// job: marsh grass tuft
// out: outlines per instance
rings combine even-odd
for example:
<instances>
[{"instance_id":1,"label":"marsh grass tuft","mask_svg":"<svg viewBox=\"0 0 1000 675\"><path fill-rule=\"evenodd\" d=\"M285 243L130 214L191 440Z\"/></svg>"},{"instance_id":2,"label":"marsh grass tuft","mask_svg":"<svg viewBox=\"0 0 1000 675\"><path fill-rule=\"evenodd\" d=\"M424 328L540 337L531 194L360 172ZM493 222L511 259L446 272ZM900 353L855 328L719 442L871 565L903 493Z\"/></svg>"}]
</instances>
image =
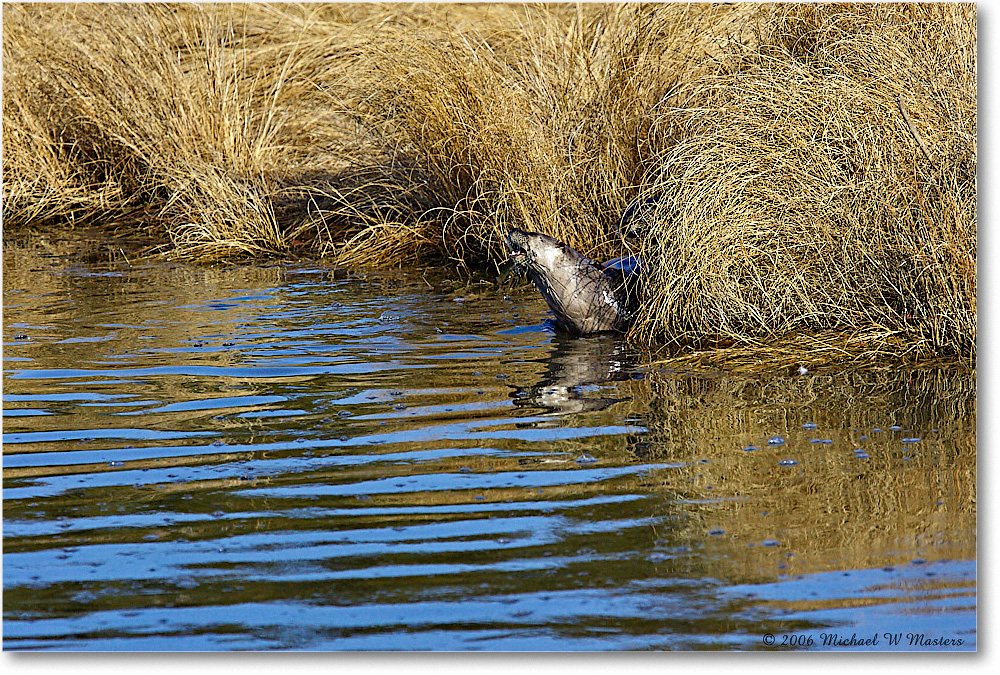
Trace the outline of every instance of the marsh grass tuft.
<instances>
[{"instance_id":1,"label":"marsh grass tuft","mask_svg":"<svg viewBox=\"0 0 1000 675\"><path fill-rule=\"evenodd\" d=\"M504 257L503 235L510 226L549 233L597 260L633 252L644 256L649 270L646 299L632 337L647 343L755 348L803 331L868 336L843 345L854 353L953 354L975 360L976 321L976 10L973 4L841 5L582 5L4 5L3 210L7 230L53 222L128 222L170 242L178 254L203 259L307 251L346 265L399 266L435 259L478 268ZM635 226L639 239L625 242L613 226L630 202L653 198L656 207Z\"/></svg>"},{"instance_id":2,"label":"marsh grass tuft","mask_svg":"<svg viewBox=\"0 0 1000 675\"><path fill-rule=\"evenodd\" d=\"M728 55L714 72L686 84L685 132L678 143L662 152L654 191L661 196L658 223L645 248L657 290L638 332L684 341L711 334L741 341L751 335L776 336L802 329L871 327L926 343L926 349L974 354L976 278L976 76L974 8L954 5L844 6L762 6L751 43ZM937 159L928 161L901 111L919 127Z\"/></svg>"}]
</instances>

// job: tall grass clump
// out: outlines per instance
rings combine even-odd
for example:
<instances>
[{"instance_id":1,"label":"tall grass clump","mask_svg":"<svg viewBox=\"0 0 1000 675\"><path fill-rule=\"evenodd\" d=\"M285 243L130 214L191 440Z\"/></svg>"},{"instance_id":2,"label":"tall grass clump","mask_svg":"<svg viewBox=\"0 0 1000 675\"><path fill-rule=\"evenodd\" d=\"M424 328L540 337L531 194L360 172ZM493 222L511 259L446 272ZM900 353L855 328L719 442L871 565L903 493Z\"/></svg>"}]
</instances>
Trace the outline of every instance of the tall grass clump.
<instances>
[{"instance_id":1,"label":"tall grass clump","mask_svg":"<svg viewBox=\"0 0 1000 675\"><path fill-rule=\"evenodd\" d=\"M481 259L487 254L503 256L503 235L510 226L546 232L595 257L622 254L622 242L608 227L640 191L658 151L674 132L655 111L667 104L683 80L704 67L703 60L749 11L745 8L671 5L583 5L528 6L509 11L502 21L458 27L424 26L381 31L368 44L364 69L356 76L359 123L394 157L420 169L415 174L432 187L437 203L423 212L427 242L437 238L437 251L451 257Z\"/></svg>"},{"instance_id":2,"label":"tall grass clump","mask_svg":"<svg viewBox=\"0 0 1000 675\"><path fill-rule=\"evenodd\" d=\"M287 238L275 219L275 206L288 175L322 167L330 158L317 159L316 146L344 135L341 122L334 119L316 80L317 70L336 62L340 46L309 17L293 18L263 6L226 7L206 5L25 5L4 7L4 212L8 226L60 217L70 208L115 220L140 209L183 255L208 258L236 254L262 255L287 249Z\"/></svg>"},{"instance_id":3,"label":"tall grass clump","mask_svg":"<svg viewBox=\"0 0 1000 675\"><path fill-rule=\"evenodd\" d=\"M660 171L648 188L660 197L657 222L643 245L651 269L649 301L638 332L680 341L716 336L744 342L770 338L798 329L833 328L864 332L871 343L903 335L908 349L975 355L976 326L976 13L973 5L762 5L753 21L755 38L728 51L714 71L686 82L682 139L657 157Z\"/></svg>"}]
</instances>

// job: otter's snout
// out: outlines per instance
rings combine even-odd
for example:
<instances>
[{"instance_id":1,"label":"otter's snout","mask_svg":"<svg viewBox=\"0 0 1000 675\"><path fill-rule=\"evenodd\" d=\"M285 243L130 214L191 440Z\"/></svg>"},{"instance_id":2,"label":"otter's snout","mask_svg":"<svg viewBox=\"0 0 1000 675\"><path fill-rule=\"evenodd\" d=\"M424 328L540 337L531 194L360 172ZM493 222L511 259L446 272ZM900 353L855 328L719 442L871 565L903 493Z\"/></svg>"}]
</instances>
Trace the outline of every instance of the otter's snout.
<instances>
[{"instance_id":1,"label":"otter's snout","mask_svg":"<svg viewBox=\"0 0 1000 675\"><path fill-rule=\"evenodd\" d=\"M521 264L526 264L528 259L529 241L528 232L514 228L509 231L506 238L509 250L509 256L511 261Z\"/></svg>"}]
</instances>

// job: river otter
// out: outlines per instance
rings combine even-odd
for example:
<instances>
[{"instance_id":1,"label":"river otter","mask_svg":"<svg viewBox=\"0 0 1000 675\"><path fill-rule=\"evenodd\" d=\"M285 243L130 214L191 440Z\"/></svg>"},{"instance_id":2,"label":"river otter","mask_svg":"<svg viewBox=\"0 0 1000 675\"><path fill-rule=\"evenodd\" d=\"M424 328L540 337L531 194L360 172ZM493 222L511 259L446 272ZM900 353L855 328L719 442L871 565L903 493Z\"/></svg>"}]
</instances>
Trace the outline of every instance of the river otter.
<instances>
[{"instance_id":1,"label":"river otter","mask_svg":"<svg viewBox=\"0 0 1000 675\"><path fill-rule=\"evenodd\" d=\"M641 262L634 258L620 258L600 264L582 255L568 245L547 235L512 228L506 236L511 260L524 269L556 317L557 326L572 334L585 335L604 332L626 332L633 322L638 303Z\"/></svg>"}]
</instances>

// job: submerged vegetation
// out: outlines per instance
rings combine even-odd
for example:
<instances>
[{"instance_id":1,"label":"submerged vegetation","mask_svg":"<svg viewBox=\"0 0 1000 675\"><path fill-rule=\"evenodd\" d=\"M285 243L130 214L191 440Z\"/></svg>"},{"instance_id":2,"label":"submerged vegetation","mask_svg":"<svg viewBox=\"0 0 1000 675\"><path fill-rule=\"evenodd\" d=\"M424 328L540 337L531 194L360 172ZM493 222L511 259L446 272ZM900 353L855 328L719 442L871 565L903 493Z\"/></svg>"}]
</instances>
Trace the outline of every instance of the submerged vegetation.
<instances>
[{"instance_id":1,"label":"submerged vegetation","mask_svg":"<svg viewBox=\"0 0 1000 675\"><path fill-rule=\"evenodd\" d=\"M85 222L159 238L180 255L207 259L304 251L346 265L396 266L431 260L478 268L504 258L503 233L510 227L546 232L598 259L633 252L648 263L647 293L632 337L651 343L764 345L799 331L824 331L823 347L837 353L951 355L974 361L976 332L976 12L974 4L800 5L349 5L4 5L3 214L5 232ZM623 211L638 200L648 205L626 241L614 227Z\"/></svg>"}]
</instances>

